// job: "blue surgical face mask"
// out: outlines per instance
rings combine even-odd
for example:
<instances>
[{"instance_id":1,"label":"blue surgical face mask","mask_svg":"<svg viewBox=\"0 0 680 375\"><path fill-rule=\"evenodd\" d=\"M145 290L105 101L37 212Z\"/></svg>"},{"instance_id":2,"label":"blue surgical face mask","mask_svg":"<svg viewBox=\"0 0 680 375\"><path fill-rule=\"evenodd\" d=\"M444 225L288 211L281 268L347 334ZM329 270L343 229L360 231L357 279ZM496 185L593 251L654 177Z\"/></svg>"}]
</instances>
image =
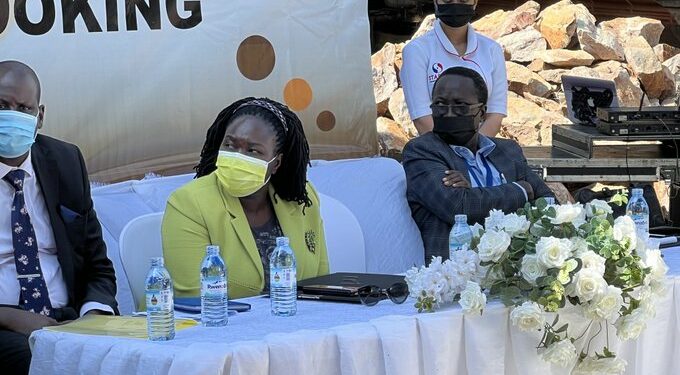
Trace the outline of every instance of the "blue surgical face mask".
<instances>
[{"instance_id":1,"label":"blue surgical face mask","mask_svg":"<svg viewBox=\"0 0 680 375\"><path fill-rule=\"evenodd\" d=\"M38 118L32 115L16 111L8 110L0 110L0 156L4 158L15 158L24 155L31 147L35 141Z\"/></svg>"}]
</instances>

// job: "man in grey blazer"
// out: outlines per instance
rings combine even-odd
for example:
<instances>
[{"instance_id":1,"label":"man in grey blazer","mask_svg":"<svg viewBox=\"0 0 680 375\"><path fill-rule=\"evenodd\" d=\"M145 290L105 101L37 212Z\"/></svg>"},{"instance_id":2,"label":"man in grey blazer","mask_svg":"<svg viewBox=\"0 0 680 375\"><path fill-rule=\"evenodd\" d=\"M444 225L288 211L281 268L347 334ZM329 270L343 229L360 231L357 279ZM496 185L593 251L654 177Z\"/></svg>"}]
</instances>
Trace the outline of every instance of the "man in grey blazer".
<instances>
[{"instance_id":1,"label":"man in grey blazer","mask_svg":"<svg viewBox=\"0 0 680 375\"><path fill-rule=\"evenodd\" d=\"M476 71L463 67L452 67L442 73L433 88L432 103L434 130L410 141L405 147L403 153L403 164L407 180L407 198L424 243L426 263L430 262L433 255L448 259L448 237L456 214L467 214L469 223L483 223L490 210L497 208L509 214L524 206L526 202L553 194L543 181L530 169L519 145L511 140L485 137L477 132L485 112L488 93L484 79Z\"/></svg>"}]
</instances>

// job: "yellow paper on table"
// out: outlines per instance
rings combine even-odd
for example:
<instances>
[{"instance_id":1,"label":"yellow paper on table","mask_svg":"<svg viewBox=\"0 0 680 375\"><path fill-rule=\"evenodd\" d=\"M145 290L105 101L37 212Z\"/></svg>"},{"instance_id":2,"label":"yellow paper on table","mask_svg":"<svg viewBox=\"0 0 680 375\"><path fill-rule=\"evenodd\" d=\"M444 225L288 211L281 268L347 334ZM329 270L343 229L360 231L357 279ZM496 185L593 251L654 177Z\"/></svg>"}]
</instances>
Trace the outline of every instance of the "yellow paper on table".
<instances>
[{"instance_id":1,"label":"yellow paper on table","mask_svg":"<svg viewBox=\"0 0 680 375\"><path fill-rule=\"evenodd\" d=\"M146 317L122 316L96 315L88 315L69 323L62 325L45 327L44 329L57 332L74 333L80 334L108 336L147 339L147 322ZM175 319L175 329L178 331L195 326L198 324L195 320L189 319Z\"/></svg>"}]
</instances>

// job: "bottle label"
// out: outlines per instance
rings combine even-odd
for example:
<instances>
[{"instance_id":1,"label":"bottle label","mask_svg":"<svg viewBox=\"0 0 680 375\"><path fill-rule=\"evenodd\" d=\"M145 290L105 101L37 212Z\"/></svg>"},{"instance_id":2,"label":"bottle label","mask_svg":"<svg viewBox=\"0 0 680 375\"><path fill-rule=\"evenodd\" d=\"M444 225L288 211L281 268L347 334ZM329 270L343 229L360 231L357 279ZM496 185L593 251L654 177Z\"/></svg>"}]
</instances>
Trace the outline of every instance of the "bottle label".
<instances>
[{"instance_id":1,"label":"bottle label","mask_svg":"<svg viewBox=\"0 0 680 375\"><path fill-rule=\"evenodd\" d=\"M272 268L270 274L270 288L292 288L296 287L296 270L293 266L288 268Z\"/></svg>"},{"instance_id":2,"label":"bottle label","mask_svg":"<svg viewBox=\"0 0 680 375\"><path fill-rule=\"evenodd\" d=\"M635 224L637 228L638 232L647 232L649 229L649 219L647 215L641 214L632 214L631 217Z\"/></svg>"},{"instance_id":3,"label":"bottle label","mask_svg":"<svg viewBox=\"0 0 680 375\"><path fill-rule=\"evenodd\" d=\"M227 284L226 280L222 277L218 276L210 276L202 279L202 283L201 294L204 297L208 297L219 298L223 297L227 295Z\"/></svg>"},{"instance_id":4,"label":"bottle label","mask_svg":"<svg viewBox=\"0 0 680 375\"><path fill-rule=\"evenodd\" d=\"M173 309L173 294L172 290L147 290L146 293L146 304L147 312L153 312L168 311Z\"/></svg>"},{"instance_id":5,"label":"bottle label","mask_svg":"<svg viewBox=\"0 0 680 375\"><path fill-rule=\"evenodd\" d=\"M449 248L450 252L456 251L467 250L468 250L469 246L467 243L450 243Z\"/></svg>"}]
</instances>

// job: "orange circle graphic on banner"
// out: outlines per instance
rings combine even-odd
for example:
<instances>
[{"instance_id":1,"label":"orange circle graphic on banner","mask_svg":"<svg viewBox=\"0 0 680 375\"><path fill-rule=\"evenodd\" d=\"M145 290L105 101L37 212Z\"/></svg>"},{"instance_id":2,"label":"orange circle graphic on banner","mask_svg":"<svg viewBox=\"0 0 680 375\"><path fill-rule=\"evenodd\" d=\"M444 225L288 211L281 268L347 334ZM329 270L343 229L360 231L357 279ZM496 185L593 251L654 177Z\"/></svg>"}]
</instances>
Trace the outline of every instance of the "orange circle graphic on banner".
<instances>
[{"instance_id":1,"label":"orange circle graphic on banner","mask_svg":"<svg viewBox=\"0 0 680 375\"><path fill-rule=\"evenodd\" d=\"M242 41L238 48L236 58L239 71L247 78L255 81L262 80L269 76L273 71L276 59L275 55L275 51L271 43L265 38L259 35L253 35Z\"/></svg>"},{"instance_id":2,"label":"orange circle graphic on banner","mask_svg":"<svg viewBox=\"0 0 680 375\"><path fill-rule=\"evenodd\" d=\"M295 111L301 111L306 109L311 104L313 97L312 89L308 82L300 78L294 78L287 82L284 88L284 100L291 109Z\"/></svg>"},{"instance_id":3,"label":"orange circle graphic on banner","mask_svg":"<svg viewBox=\"0 0 680 375\"><path fill-rule=\"evenodd\" d=\"M332 111L322 111L317 117L316 122L319 129L323 131L331 131L335 127L336 123L336 118Z\"/></svg>"}]
</instances>

